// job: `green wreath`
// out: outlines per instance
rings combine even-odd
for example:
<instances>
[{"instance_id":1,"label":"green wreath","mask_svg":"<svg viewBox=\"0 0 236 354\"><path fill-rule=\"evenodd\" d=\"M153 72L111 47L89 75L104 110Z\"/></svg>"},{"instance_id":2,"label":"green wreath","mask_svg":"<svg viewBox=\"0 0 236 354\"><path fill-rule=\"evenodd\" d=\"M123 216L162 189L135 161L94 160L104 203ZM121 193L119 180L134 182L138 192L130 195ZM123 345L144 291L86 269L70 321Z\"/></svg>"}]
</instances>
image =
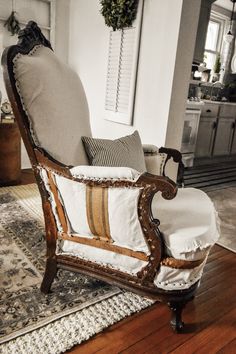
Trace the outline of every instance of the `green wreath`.
<instances>
[{"instance_id":1,"label":"green wreath","mask_svg":"<svg viewBox=\"0 0 236 354\"><path fill-rule=\"evenodd\" d=\"M134 21L136 17L138 4L138 0L100 0L101 8L101 13L104 17L105 21L105 23L108 27L112 27L114 31L122 29L126 27L131 27L133 22Z\"/></svg>"}]
</instances>

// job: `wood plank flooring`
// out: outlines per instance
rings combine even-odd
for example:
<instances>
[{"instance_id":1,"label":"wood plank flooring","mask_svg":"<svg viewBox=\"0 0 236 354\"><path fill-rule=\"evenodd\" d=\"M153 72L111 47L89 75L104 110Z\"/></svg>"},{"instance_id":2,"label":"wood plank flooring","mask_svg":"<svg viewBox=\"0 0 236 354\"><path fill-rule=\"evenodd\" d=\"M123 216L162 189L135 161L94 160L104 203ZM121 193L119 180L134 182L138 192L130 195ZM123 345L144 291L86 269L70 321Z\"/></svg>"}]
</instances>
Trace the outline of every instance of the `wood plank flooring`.
<instances>
[{"instance_id":1,"label":"wood plank flooring","mask_svg":"<svg viewBox=\"0 0 236 354\"><path fill-rule=\"evenodd\" d=\"M199 353L206 354L236 354L236 257L234 253L216 245L213 248L207 262L201 284L198 290L195 300L187 305L183 313L183 318L186 323L186 333L180 334L173 333L169 325L170 314L167 306L160 303L156 303L151 307L141 312L121 321L105 330L99 334L69 351L70 354L116 354L120 353L125 354L166 354L164 353L185 354ZM22 184L33 183L34 179L32 175L29 171L23 171L22 176Z\"/></svg>"},{"instance_id":2,"label":"wood plank flooring","mask_svg":"<svg viewBox=\"0 0 236 354\"><path fill-rule=\"evenodd\" d=\"M186 354L195 353L211 354L220 353L230 354L236 353L236 283L235 279L236 271L236 259L235 254L219 246L214 246L209 257L202 280L201 284L194 302L189 303L183 313L183 317L186 323L186 333L182 334L177 334L173 333L169 326L169 318L170 314L168 309L164 304L157 303L151 307L120 322L107 329L93 338L68 352L71 354L88 354L97 353L102 354L133 353L137 354L176 353Z\"/></svg>"}]
</instances>

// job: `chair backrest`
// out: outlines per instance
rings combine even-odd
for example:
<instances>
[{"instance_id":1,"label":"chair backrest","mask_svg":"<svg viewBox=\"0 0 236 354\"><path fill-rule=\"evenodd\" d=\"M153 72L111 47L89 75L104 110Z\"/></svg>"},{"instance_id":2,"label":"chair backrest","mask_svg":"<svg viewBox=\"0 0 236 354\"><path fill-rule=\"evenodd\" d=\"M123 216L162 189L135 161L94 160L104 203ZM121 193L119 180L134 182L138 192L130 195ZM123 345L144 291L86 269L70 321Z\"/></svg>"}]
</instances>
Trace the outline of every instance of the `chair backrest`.
<instances>
[{"instance_id":1,"label":"chair backrest","mask_svg":"<svg viewBox=\"0 0 236 354\"><path fill-rule=\"evenodd\" d=\"M6 88L21 130L22 136L27 146L28 141L33 146L42 148L55 159L66 165L87 165L88 161L81 140L81 135L91 136L88 105L83 87L77 74L58 59L51 49L50 44L42 34L36 23L31 21L24 30L20 32L18 45L7 48L4 52L2 61L3 65Z\"/></svg>"}]
</instances>

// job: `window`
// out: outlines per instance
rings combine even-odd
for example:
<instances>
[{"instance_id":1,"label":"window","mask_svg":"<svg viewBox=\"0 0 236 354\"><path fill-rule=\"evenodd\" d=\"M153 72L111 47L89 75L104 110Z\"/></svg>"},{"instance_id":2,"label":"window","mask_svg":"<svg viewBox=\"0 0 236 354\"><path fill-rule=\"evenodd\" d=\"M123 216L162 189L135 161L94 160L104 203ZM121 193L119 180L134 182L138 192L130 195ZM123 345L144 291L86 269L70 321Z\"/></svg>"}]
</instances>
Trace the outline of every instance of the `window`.
<instances>
[{"instance_id":1,"label":"window","mask_svg":"<svg viewBox=\"0 0 236 354\"><path fill-rule=\"evenodd\" d=\"M52 46L54 46L55 40L55 14L56 0L18 0L13 2L9 1L0 1L0 58L5 47L15 44L18 40L17 36L11 36L10 32L3 26L10 15L12 10L16 11L16 16L19 21L21 29L22 27L23 29L29 20L33 20L37 22L42 31L46 38L50 40ZM0 90L3 94L3 98L7 97L4 86L2 77L1 66L0 68Z\"/></svg>"},{"instance_id":2,"label":"window","mask_svg":"<svg viewBox=\"0 0 236 354\"><path fill-rule=\"evenodd\" d=\"M105 97L105 119L128 125L132 124L133 111L135 92L138 59L142 10L143 2L140 0L136 18L132 27L131 27L116 31L110 31L109 36L108 60L107 67L106 88Z\"/></svg>"},{"instance_id":3,"label":"window","mask_svg":"<svg viewBox=\"0 0 236 354\"><path fill-rule=\"evenodd\" d=\"M216 61L217 55L223 53L223 34L224 36L227 20L228 19L217 14L212 13L210 19L208 27L206 40L205 44L204 61L205 62L208 69L213 69ZM221 64L223 61L221 57L221 59Z\"/></svg>"},{"instance_id":4,"label":"window","mask_svg":"<svg viewBox=\"0 0 236 354\"><path fill-rule=\"evenodd\" d=\"M217 49L218 40L220 27L220 23L210 20L212 21L209 22L207 35L205 47L207 51L208 50L216 51Z\"/></svg>"}]
</instances>

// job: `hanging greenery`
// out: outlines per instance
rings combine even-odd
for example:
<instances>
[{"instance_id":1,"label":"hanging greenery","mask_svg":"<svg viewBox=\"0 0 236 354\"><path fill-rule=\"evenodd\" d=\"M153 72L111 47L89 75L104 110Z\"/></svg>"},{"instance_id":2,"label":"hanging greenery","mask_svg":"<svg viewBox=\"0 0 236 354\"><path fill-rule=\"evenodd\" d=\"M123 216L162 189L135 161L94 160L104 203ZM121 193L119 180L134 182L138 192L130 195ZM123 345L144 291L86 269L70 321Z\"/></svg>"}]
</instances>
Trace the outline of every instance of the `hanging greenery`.
<instances>
[{"instance_id":1,"label":"hanging greenery","mask_svg":"<svg viewBox=\"0 0 236 354\"><path fill-rule=\"evenodd\" d=\"M100 0L101 6L101 13L104 17L105 21L105 23L108 27L112 27L114 31L122 29L126 27L131 27L133 22L134 21L136 17L138 4L138 0Z\"/></svg>"},{"instance_id":2,"label":"hanging greenery","mask_svg":"<svg viewBox=\"0 0 236 354\"><path fill-rule=\"evenodd\" d=\"M7 29L10 33L11 31L12 36L16 34L20 31L20 27L19 22L15 15L16 13L15 8L16 4L16 0L12 0L12 11L9 17L6 21L4 25L4 27L7 27Z\"/></svg>"},{"instance_id":3,"label":"hanging greenery","mask_svg":"<svg viewBox=\"0 0 236 354\"><path fill-rule=\"evenodd\" d=\"M221 58L219 53L216 58L213 70L214 70L214 73L220 73L221 65Z\"/></svg>"},{"instance_id":4,"label":"hanging greenery","mask_svg":"<svg viewBox=\"0 0 236 354\"><path fill-rule=\"evenodd\" d=\"M7 30L13 35L17 34L20 30L19 21L17 19L15 15L15 11L12 11L11 15L9 17L6 21L4 25L4 27L7 27Z\"/></svg>"}]
</instances>

